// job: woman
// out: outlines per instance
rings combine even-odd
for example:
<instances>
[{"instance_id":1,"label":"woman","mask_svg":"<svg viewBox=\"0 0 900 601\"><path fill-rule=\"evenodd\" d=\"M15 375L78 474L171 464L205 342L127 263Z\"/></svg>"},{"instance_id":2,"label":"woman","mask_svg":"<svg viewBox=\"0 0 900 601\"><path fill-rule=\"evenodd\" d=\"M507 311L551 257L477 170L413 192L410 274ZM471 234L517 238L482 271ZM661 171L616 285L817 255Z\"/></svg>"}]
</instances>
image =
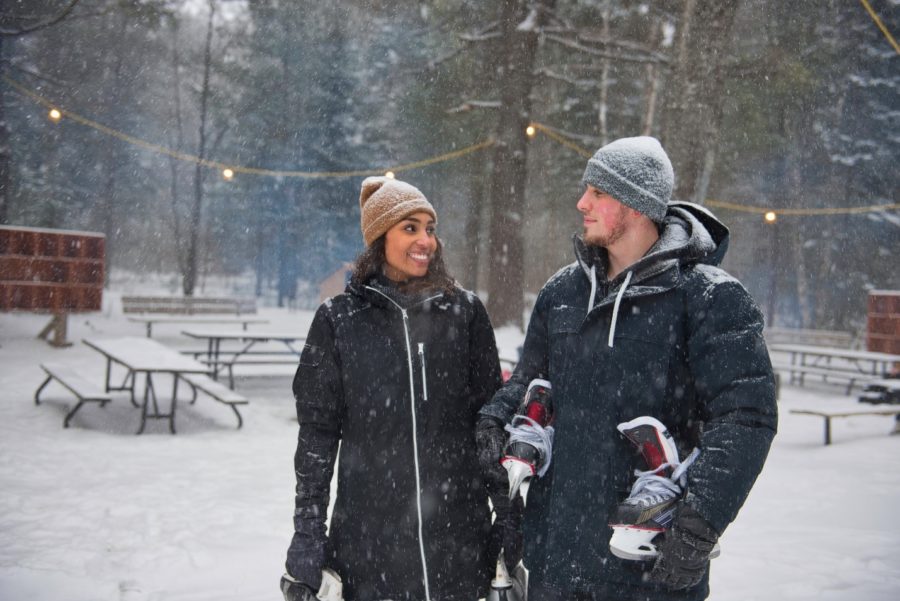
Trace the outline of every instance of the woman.
<instances>
[{"instance_id":1,"label":"woman","mask_svg":"<svg viewBox=\"0 0 900 601\"><path fill-rule=\"evenodd\" d=\"M367 247L357 260L347 291L321 304L312 322L293 385L299 424L298 444L295 458L296 486L295 531L288 553L282 588L288 601L314 599L325 569L335 572L342 581L345 601L406 600L475 601L488 585L497 551L487 551L491 528L486 489L478 468L473 431L477 412L501 384L494 334L484 307L474 295L456 286L444 267L441 243L435 233L436 213L419 189L400 181L379 177L364 180L360 197L362 234ZM328 535L325 526L331 476L339 441L338 488ZM501 523L494 528L503 538Z\"/></svg>"}]
</instances>

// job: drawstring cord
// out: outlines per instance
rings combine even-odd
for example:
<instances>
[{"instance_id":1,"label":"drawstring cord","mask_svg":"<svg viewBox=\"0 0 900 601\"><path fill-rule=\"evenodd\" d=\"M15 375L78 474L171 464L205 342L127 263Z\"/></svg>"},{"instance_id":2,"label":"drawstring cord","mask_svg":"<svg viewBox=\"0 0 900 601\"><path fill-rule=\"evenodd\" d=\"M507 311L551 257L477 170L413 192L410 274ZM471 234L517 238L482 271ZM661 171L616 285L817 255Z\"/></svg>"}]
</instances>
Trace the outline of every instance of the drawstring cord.
<instances>
[{"instance_id":1,"label":"drawstring cord","mask_svg":"<svg viewBox=\"0 0 900 601\"><path fill-rule=\"evenodd\" d=\"M628 271L625 278L615 299L608 341L608 347L613 348L614 344L614 337L618 316L621 301L627 287L630 282L632 275L632 271Z\"/></svg>"},{"instance_id":2,"label":"drawstring cord","mask_svg":"<svg viewBox=\"0 0 900 601\"><path fill-rule=\"evenodd\" d=\"M591 286L591 290L587 310L588 314L592 310L595 300L597 286L596 277L596 265L592 265L590 274Z\"/></svg>"}]
</instances>

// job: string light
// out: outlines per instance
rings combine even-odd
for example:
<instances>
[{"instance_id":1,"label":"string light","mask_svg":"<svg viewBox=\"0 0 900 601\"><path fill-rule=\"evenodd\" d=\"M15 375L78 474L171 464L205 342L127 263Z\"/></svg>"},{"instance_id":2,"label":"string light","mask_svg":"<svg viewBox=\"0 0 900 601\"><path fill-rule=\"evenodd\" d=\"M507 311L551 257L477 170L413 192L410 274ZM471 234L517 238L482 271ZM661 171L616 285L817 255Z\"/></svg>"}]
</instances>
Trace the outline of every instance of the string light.
<instances>
[{"instance_id":1,"label":"string light","mask_svg":"<svg viewBox=\"0 0 900 601\"><path fill-rule=\"evenodd\" d=\"M396 172L416 169L451 160L494 146L496 140L489 138L461 149L403 165L396 166L390 171L371 169L335 172L284 171L233 165L229 166L220 162L202 158L170 149L121 132L67 110L64 115L71 120L138 147L183 161L221 170L222 177L230 182L237 173L276 177L325 178L362 177L381 174L389 178L394 178ZM703 203L709 206L750 213L763 214L766 221L772 223L777 220L778 215L803 216L858 214L900 210L900 203L851 207L787 208L772 210L767 208L707 199ZM558 131L538 122L532 122L526 129L526 135L533 138L539 130L556 142L589 159L594 154L577 144ZM1 80L23 95L48 108L48 118L56 123L62 119L63 112L42 96L6 76L0 76Z\"/></svg>"}]
</instances>

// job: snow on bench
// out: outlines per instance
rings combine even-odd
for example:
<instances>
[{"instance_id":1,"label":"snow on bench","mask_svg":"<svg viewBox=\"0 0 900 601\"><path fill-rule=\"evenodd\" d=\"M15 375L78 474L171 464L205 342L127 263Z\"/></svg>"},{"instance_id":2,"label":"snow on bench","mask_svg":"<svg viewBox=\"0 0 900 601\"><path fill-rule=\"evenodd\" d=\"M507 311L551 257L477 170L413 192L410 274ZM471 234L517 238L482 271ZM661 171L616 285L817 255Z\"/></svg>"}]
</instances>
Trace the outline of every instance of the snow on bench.
<instances>
[{"instance_id":1,"label":"snow on bench","mask_svg":"<svg viewBox=\"0 0 900 601\"><path fill-rule=\"evenodd\" d=\"M194 394L191 404L196 401L196 394L198 390L203 392L212 398L230 407L234 412L238 420L238 430L242 427L243 422L242 417L237 408L237 405L245 405L249 404L248 399L225 385L212 379L208 376L199 374L181 374L178 376L192 387Z\"/></svg>"},{"instance_id":2,"label":"snow on bench","mask_svg":"<svg viewBox=\"0 0 900 601\"><path fill-rule=\"evenodd\" d=\"M48 377L36 391L34 399L36 405L40 405L39 395L52 380L56 381L75 395L78 401L72 410L67 413L64 420L64 428L68 428L70 420L85 402L99 402L102 408L108 402L112 400L111 396L101 387L86 379L73 367L60 363L51 363L47 362L40 365Z\"/></svg>"},{"instance_id":3,"label":"snow on bench","mask_svg":"<svg viewBox=\"0 0 900 601\"><path fill-rule=\"evenodd\" d=\"M793 414L810 415L824 418L824 445L831 445L831 419L858 416L875 415L896 416L900 415L900 408L896 409L889 409L875 410L871 409L865 410L853 410L849 411L845 410L838 411L794 409L790 411Z\"/></svg>"}]
</instances>

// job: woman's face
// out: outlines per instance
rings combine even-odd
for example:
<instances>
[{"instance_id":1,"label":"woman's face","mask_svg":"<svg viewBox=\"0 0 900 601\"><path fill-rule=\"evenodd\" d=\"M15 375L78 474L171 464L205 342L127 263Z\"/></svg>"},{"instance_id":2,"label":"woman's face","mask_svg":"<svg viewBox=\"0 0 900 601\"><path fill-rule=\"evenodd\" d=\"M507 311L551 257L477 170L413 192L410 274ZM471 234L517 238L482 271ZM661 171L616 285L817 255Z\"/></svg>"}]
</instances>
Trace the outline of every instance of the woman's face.
<instances>
[{"instance_id":1,"label":"woman's face","mask_svg":"<svg viewBox=\"0 0 900 601\"><path fill-rule=\"evenodd\" d=\"M431 261L437 248L437 240L435 230L435 220L427 213L421 212L410 215L399 222L387 231L385 242L386 265L384 271L386 276L393 281L405 281L411 278L425 276Z\"/></svg>"}]
</instances>

